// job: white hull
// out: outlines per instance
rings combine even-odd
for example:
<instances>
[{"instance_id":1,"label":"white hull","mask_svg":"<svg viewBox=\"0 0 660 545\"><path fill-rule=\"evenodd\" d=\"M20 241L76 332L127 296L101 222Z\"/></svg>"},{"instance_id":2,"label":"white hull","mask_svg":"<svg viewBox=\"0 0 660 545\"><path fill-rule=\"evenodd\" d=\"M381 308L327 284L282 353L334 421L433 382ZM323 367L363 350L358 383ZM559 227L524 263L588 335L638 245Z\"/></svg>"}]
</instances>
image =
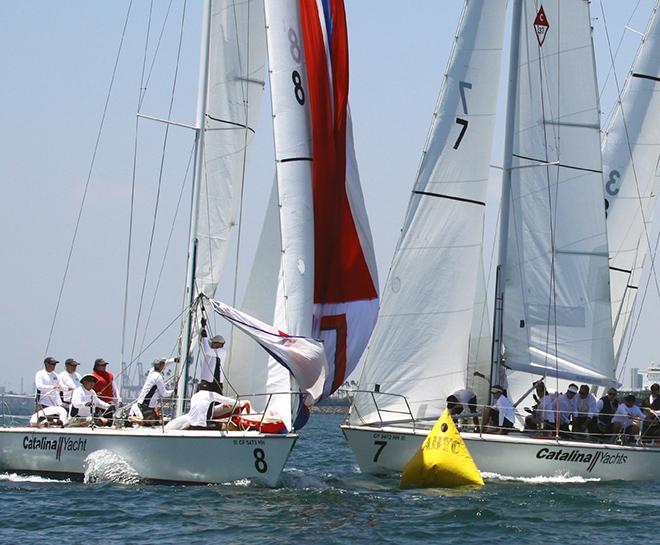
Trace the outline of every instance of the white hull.
<instances>
[{"instance_id":1,"label":"white hull","mask_svg":"<svg viewBox=\"0 0 660 545\"><path fill-rule=\"evenodd\" d=\"M23 473L54 474L77 478L84 476L86 458L95 451L107 450L123 458L144 480L187 483L220 483L248 479L270 487L277 486L283 468L298 436L294 434L282 435L271 435L252 432L188 431L164 431L160 428L141 428L120 430L108 428L39 429L24 427L22 428L0 428L0 471Z\"/></svg>"},{"instance_id":2,"label":"white hull","mask_svg":"<svg viewBox=\"0 0 660 545\"><path fill-rule=\"evenodd\" d=\"M539 439L517 434L505 436L470 433L461 433L462 437L480 471L516 478L570 476L604 480L660 480L660 447L634 447L548 439ZM414 430L391 427L377 428L365 426L354 426L342 425L342 430L363 472L376 475L401 472L405 465L420 447L430 430Z\"/></svg>"}]
</instances>

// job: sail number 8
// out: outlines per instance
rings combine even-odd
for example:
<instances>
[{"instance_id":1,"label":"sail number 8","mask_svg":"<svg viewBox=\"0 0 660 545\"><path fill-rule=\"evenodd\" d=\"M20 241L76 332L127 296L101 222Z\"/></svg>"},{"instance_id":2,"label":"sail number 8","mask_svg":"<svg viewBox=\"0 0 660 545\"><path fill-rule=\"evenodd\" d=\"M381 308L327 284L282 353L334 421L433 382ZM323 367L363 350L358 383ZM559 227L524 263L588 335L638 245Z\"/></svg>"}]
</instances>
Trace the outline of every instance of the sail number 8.
<instances>
[{"instance_id":1,"label":"sail number 8","mask_svg":"<svg viewBox=\"0 0 660 545\"><path fill-rule=\"evenodd\" d=\"M292 58L295 63L300 63L302 57L302 53L298 37L295 31L290 27L288 33L288 38L290 46L290 53ZM305 95L302 83L302 79L300 74L297 70L293 70L291 76L294 87L294 94L297 102L301 105L305 105Z\"/></svg>"}]
</instances>

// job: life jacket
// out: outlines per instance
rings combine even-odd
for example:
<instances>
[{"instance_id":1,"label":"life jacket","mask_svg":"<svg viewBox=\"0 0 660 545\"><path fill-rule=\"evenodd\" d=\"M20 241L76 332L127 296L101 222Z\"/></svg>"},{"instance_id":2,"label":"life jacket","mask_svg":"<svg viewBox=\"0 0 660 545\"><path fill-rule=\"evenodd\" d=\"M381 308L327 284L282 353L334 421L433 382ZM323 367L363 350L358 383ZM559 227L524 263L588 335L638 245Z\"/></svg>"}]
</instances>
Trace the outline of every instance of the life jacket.
<instances>
[{"instance_id":1,"label":"life jacket","mask_svg":"<svg viewBox=\"0 0 660 545\"><path fill-rule=\"evenodd\" d=\"M98 380L93 386L93 390L97 393L98 397L105 402L112 403L113 399L113 376L111 372L94 370L92 373Z\"/></svg>"},{"instance_id":2,"label":"life jacket","mask_svg":"<svg viewBox=\"0 0 660 545\"><path fill-rule=\"evenodd\" d=\"M607 425L611 424L612 418L618 407L619 401L616 399L610 402L609 397L606 395L601 398L603 402L603 407L598 417L601 422Z\"/></svg>"}]
</instances>

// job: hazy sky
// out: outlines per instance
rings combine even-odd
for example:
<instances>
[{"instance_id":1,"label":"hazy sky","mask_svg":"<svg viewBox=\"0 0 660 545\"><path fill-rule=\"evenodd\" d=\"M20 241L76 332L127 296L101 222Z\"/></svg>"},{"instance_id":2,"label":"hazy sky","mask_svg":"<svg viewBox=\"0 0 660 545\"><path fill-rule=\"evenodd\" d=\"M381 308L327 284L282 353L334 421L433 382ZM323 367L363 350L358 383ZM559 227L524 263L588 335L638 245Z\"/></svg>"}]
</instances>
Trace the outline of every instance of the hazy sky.
<instances>
[{"instance_id":1,"label":"hazy sky","mask_svg":"<svg viewBox=\"0 0 660 545\"><path fill-rule=\"evenodd\" d=\"M0 272L0 338L3 348L0 383L16 391L23 377L26 391L42 363L65 264L129 1L49 0L0 3L0 18L4 23L0 39L0 64L4 76L0 91L0 133L3 228L0 232L3 266ZM374 237L381 285L386 277L463 2L459 0L346 0L350 43L351 81L350 97L362 183ZM135 116L149 0L134 0L77 240L49 353L61 360L72 356L82 362L81 371L88 370L95 357L102 356L111 362L110 371L119 372ZM140 122L133 256L125 359L141 347L144 329L183 180L192 139L190 130L170 130L152 258L144 298L143 318L132 350L136 317L153 214L164 126L151 122ZM247 276L274 171L270 102L265 94L247 178L243 237L240 248L239 279ZM173 236L144 344L148 344L181 310L186 254L189 195L185 191L174 227ZM186 5L182 53L172 118L188 124L194 121L201 0L189 0ZM184 0L173 1L141 112L166 117ZM615 61L621 86L639 42L639 35L623 28L637 5L630 27L642 32L655 0L602 0L614 48L624 36ZM660 313L658 296L650 292L629 362L642 369L659 357L656 327ZM592 2L594 35L605 120L617 96L613 77L604 82L610 66L600 0ZM140 358L147 362L174 349L179 326L177 322ZM487 239L492 241L499 193L499 173L494 169L487 210ZM155 36L161 29L169 2L158 0L154 7L148 59L153 59ZM500 115L492 162L501 165L504 94L500 88ZM227 298L231 290L225 287L218 296ZM490 262L490 249L485 249L486 264Z\"/></svg>"}]
</instances>

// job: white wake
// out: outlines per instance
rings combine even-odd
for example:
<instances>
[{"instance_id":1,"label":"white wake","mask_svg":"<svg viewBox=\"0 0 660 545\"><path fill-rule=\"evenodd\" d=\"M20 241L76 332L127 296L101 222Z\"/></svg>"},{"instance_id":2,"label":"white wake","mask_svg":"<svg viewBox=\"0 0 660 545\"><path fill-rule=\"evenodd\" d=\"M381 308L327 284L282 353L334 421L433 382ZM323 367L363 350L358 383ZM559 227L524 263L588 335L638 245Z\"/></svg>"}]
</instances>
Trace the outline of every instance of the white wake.
<instances>
[{"instance_id":1,"label":"white wake","mask_svg":"<svg viewBox=\"0 0 660 545\"><path fill-rule=\"evenodd\" d=\"M26 475L19 475L15 473L4 473L0 475L0 481L6 481L20 483L26 482L33 483L69 483L72 482L68 479L64 479L60 480L47 478L35 475L30 476Z\"/></svg>"},{"instance_id":2,"label":"white wake","mask_svg":"<svg viewBox=\"0 0 660 545\"><path fill-rule=\"evenodd\" d=\"M599 482L601 478L586 478L579 476L571 476L566 474L562 475L548 476L520 477L516 477L501 475L497 473L485 472L481 472L482 477L486 480L516 482L521 482L529 484L554 484Z\"/></svg>"}]
</instances>

